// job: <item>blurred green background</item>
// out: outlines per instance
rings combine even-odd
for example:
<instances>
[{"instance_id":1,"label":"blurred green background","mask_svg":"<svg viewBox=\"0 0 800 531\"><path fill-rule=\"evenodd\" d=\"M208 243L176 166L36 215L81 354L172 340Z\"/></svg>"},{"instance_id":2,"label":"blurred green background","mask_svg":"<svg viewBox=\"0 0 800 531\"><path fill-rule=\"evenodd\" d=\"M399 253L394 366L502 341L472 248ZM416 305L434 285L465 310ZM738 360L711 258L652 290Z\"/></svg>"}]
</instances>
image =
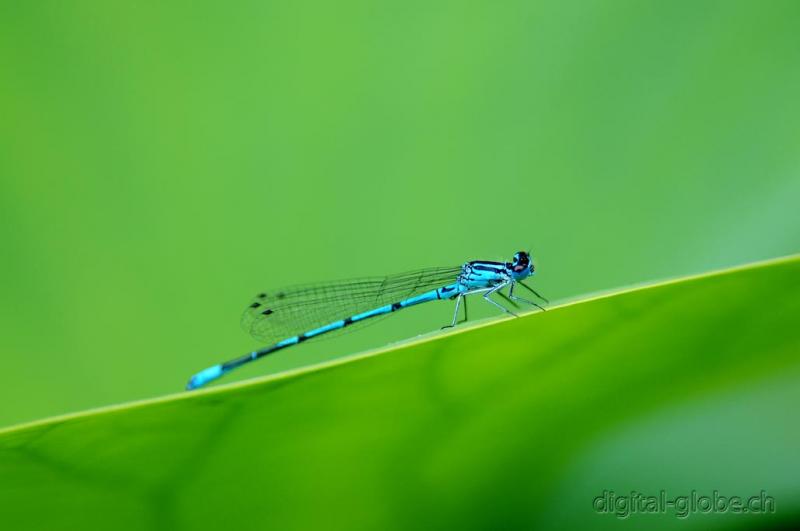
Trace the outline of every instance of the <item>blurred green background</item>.
<instances>
[{"instance_id":1,"label":"blurred green background","mask_svg":"<svg viewBox=\"0 0 800 531\"><path fill-rule=\"evenodd\" d=\"M646 280L684 274L800 251L800 137L800 3L794 1L562 2L260 2L146 2L122 4L86 0L0 3L0 280L1 426L88 407L179 391L192 372L259 346L238 328L238 315L254 292L292 283L381 274L472 259L506 259L517 249L532 248L538 263L536 286L553 299ZM451 317L451 306L434 304L340 339L299 347L240 372L242 378L312 362L435 328Z\"/></svg>"}]
</instances>

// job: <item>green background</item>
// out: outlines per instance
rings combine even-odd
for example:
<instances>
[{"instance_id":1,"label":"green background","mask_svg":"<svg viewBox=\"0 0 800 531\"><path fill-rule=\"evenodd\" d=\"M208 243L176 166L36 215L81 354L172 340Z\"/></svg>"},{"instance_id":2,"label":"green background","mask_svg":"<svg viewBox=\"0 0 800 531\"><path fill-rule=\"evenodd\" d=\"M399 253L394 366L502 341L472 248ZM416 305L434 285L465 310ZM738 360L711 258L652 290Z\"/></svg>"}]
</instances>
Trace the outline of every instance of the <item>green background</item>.
<instances>
[{"instance_id":1,"label":"green background","mask_svg":"<svg viewBox=\"0 0 800 531\"><path fill-rule=\"evenodd\" d=\"M237 327L239 313L251 295L263 289L292 283L388 273L479 258L505 259L518 249L531 247L538 262L536 285L552 299L652 279L689 273L799 251L800 140L800 2L754 2L360 2L336 2L56 2L1 2L0 7L0 354L0 425L179 390L192 372L257 346ZM434 328L450 319L450 307L441 305L417 310L339 340L304 346L241 371L244 378L338 355Z\"/></svg>"}]
</instances>

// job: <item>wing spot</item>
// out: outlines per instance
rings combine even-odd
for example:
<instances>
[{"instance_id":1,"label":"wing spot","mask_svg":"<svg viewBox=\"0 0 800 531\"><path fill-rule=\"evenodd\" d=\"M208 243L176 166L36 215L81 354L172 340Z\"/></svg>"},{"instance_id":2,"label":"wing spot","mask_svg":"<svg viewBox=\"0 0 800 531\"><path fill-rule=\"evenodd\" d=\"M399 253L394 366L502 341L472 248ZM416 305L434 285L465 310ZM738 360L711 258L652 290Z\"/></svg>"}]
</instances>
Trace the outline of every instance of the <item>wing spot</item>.
<instances>
[{"instance_id":1,"label":"wing spot","mask_svg":"<svg viewBox=\"0 0 800 531\"><path fill-rule=\"evenodd\" d=\"M273 310L271 309L267 309L263 311L260 313L263 315L269 315L273 313Z\"/></svg>"}]
</instances>

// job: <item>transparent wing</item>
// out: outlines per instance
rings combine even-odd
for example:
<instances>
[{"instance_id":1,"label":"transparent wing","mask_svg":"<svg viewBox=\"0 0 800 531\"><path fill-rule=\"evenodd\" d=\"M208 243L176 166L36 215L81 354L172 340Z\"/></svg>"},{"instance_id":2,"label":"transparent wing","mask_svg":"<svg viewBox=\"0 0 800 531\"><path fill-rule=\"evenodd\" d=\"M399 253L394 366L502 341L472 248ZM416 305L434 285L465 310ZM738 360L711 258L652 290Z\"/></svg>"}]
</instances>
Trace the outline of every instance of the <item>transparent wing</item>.
<instances>
[{"instance_id":1,"label":"transparent wing","mask_svg":"<svg viewBox=\"0 0 800 531\"><path fill-rule=\"evenodd\" d=\"M456 281L461 268L455 267L425 269L391 276L354 279L339 282L301 285L258 294L245 311L241 319L242 327L256 339L269 343L276 342L377 307L396 302Z\"/></svg>"}]
</instances>

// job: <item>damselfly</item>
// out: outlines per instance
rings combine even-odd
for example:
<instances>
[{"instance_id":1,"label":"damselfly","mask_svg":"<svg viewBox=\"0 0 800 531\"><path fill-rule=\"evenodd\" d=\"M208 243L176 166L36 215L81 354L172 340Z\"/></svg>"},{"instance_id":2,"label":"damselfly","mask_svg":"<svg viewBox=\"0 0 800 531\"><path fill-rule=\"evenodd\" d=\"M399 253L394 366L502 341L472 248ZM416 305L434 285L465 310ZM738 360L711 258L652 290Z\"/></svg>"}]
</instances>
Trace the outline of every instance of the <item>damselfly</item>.
<instances>
[{"instance_id":1,"label":"damselfly","mask_svg":"<svg viewBox=\"0 0 800 531\"><path fill-rule=\"evenodd\" d=\"M516 316L514 312L490 298L495 293L513 303L522 302L544 310L540 305L513 294L515 286L520 285L545 302L549 302L522 281L534 274L535 268L529 252L516 252L511 262L471 261L458 267L426 269L388 277L359 279L335 283L307 285L257 295L243 314L242 325L256 338L271 345L243 356L205 369L192 377L187 386L188 390L196 389L238 367L285 348L325 334L341 330L380 316L384 316L408 307L435 300L456 300L452 323L443 328L454 327L457 323L459 308L463 301L465 321L467 317L466 296L482 293L485 300L506 313ZM509 287L507 296L499 290Z\"/></svg>"}]
</instances>

